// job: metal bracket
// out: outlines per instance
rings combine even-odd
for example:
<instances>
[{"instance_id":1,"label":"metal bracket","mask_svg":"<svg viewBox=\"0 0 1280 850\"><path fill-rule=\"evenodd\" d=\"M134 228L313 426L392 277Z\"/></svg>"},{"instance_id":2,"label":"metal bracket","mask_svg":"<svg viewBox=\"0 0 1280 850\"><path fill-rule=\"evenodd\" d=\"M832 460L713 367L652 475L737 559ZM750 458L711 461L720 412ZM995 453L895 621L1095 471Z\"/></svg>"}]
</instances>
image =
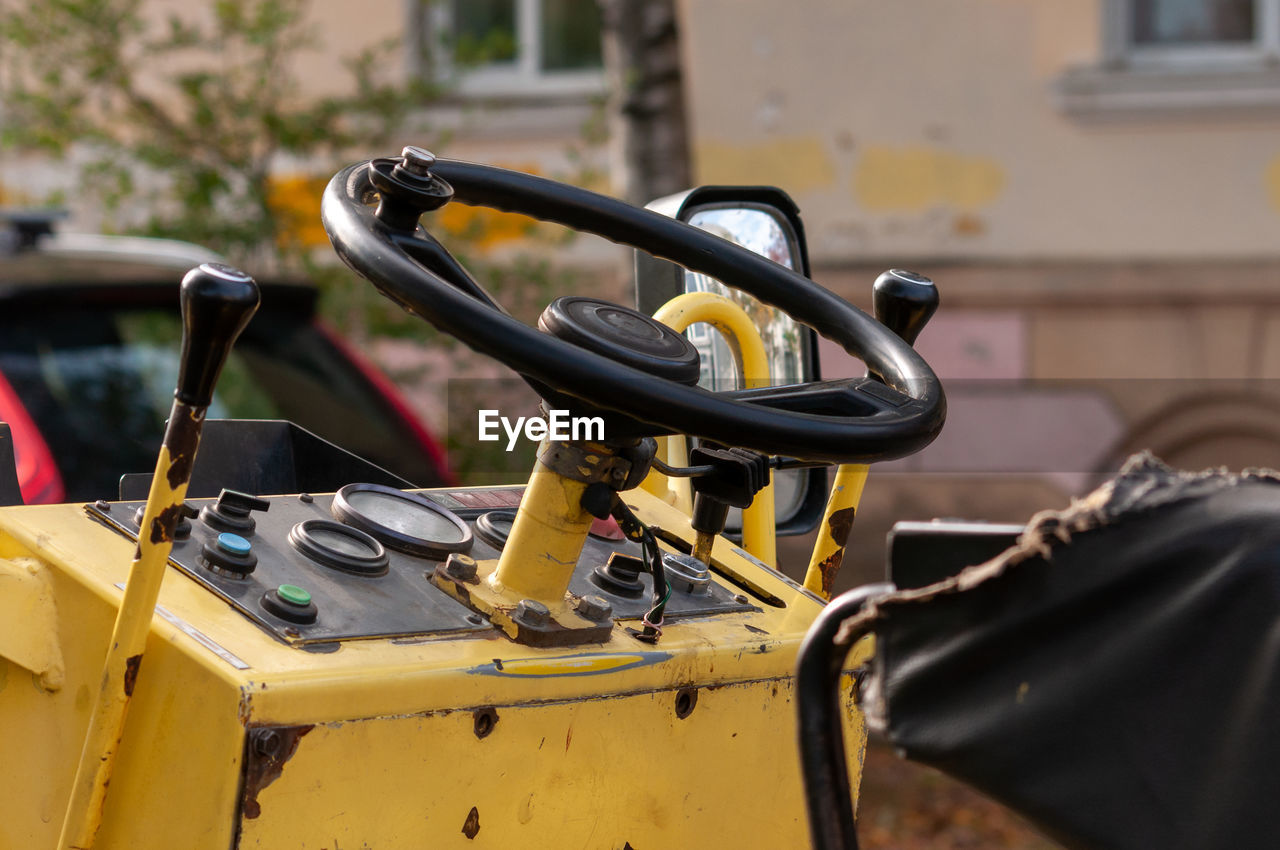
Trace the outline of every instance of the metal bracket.
<instances>
[{"instance_id":1,"label":"metal bracket","mask_svg":"<svg viewBox=\"0 0 1280 850\"><path fill-rule=\"evenodd\" d=\"M605 610L602 619L590 619L579 611L591 613L591 605L582 605L582 600L571 594L565 594L564 604L551 608L534 600L512 599L495 590L487 579L496 568L497 561L477 564L477 572L468 576L443 564L437 566L432 574L432 581L449 595L483 615L516 642L525 645L541 647L562 647L609 641L614 626L611 610Z\"/></svg>"}]
</instances>

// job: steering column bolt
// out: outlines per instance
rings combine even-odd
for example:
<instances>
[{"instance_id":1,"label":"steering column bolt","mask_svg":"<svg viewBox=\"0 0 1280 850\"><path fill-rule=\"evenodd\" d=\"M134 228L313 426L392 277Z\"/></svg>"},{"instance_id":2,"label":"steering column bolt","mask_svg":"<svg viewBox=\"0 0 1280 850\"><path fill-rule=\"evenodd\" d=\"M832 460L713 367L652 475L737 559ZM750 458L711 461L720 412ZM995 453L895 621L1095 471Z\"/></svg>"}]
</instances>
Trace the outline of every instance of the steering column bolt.
<instances>
[{"instance_id":1,"label":"steering column bolt","mask_svg":"<svg viewBox=\"0 0 1280 850\"><path fill-rule=\"evenodd\" d=\"M550 621L550 611L543 603L530 599L524 599L519 602L514 613L514 619L530 626L537 627L545 626Z\"/></svg>"},{"instance_id":2,"label":"steering column bolt","mask_svg":"<svg viewBox=\"0 0 1280 850\"><path fill-rule=\"evenodd\" d=\"M598 621L606 620L612 616L613 610L611 603L599 595L589 594L579 598L576 608L577 613L589 620Z\"/></svg>"},{"instance_id":3,"label":"steering column bolt","mask_svg":"<svg viewBox=\"0 0 1280 850\"><path fill-rule=\"evenodd\" d=\"M444 567L446 573L449 577L459 581L470 582L476 579L478 572L478 566L475 560L468 555L460 553L450 553L447 558Z\"/></svg>"}]
</instances>

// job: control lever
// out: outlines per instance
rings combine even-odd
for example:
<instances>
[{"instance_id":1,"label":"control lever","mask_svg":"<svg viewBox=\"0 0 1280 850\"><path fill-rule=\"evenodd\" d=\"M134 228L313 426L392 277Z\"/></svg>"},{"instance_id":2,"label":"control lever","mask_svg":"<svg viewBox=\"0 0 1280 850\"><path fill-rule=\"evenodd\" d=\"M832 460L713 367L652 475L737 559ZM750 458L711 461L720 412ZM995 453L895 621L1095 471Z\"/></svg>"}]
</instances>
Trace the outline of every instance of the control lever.
<instances>
[{"instance_id":1,"label":"control lever","mask_svg":"<svg viewBox=\"0 0 1280 850\"><path fill-rule=\"evenodd\" d=\"M767 455L740 448L721 448L704 445L690 451L690 463L696 466L705 465L711 467L708 472L693 479L692 486L694 493L691 527L696 531L691 556L709 567L714 538L724 531L729 507L747 508L756 495L770 480L770 463Z\"/></svg>"},{"instance_id":2,"label":"control lever","mask_svg":"<svg viewBox=\"0 0 1280 850\"><path fill-rule=\"evenodd\" d=\"M804 586L827 600L831 597L869 469L866 464L843 464L838 467L804 581ZM932 280L915 272L899 269L890 269L879 276L873 284L873 316L911 346L939 306L939 293Z\"/></svg>"},{"instance_id":3,"label":"control lever","mask_svg":"<svg viewBox=\"0 0 1280 850\"><path fill-rule=\"evenodd\" d=\"M917 273L900 269L891 269L879 275L873 286L873 310L875 319L888 327L909 344L913 345L918 335L937 309L939 302L939 293L931 279Z\"/></svg>"},{"instance_id":4,"label":"control lever","mask_svg":"<svg viewBox=\"0 0 1280 850\"><path fill-rule=\"evenodd\" d=\"M205 263L187 273L182 280L180 297L184 327L179 379L140 528L138 543L111 638L99 690L90 720L58 846L64 850L92 847L103 816L103 806L130 699L135 686L162 581L189 484L202 427L215 384L233 344L259 305L259 292L253 279L237 269L218 263Z\"/></svg>"}]
</instances>

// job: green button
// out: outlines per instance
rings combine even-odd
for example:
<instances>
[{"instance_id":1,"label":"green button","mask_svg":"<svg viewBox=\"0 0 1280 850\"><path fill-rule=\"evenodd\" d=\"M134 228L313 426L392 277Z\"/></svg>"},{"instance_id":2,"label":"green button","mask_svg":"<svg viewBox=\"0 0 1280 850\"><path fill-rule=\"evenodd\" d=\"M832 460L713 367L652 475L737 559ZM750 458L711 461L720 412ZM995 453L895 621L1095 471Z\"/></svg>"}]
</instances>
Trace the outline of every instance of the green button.
<instances>
[{"instance_id":1,"label":"green button","mask_svg":"<svg viewBox=\"0 0 1280 850\"><path fill-rule=\"evenodd\" d=\"M289 584L281 584L276 590L277 596L283 601L287 603L299 606L305 606L311 603L312 598L310 593L306 590L297 586Z\"/></svg>"}]
</instances>

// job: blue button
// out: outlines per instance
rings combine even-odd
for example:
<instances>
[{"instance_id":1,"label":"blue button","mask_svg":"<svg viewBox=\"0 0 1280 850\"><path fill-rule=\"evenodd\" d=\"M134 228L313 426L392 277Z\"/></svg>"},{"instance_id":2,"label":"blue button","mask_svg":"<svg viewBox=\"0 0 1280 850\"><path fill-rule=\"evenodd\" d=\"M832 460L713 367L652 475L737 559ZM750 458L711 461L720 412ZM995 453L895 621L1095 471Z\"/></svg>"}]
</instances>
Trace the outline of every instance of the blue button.
<instances>
[{"instance_id":1,"label":"blue button","mask_svg":"<svg viewBox=\"0 0 1280 850\"><path fill-rule=\"evenodd\" d=\"M218 535L217 544L218 548L227 553L236 556L245 556L249 554L251 550L251 544L248 540L241 536L233 533L226 532Z\"/></svg>"}]
</instances>

